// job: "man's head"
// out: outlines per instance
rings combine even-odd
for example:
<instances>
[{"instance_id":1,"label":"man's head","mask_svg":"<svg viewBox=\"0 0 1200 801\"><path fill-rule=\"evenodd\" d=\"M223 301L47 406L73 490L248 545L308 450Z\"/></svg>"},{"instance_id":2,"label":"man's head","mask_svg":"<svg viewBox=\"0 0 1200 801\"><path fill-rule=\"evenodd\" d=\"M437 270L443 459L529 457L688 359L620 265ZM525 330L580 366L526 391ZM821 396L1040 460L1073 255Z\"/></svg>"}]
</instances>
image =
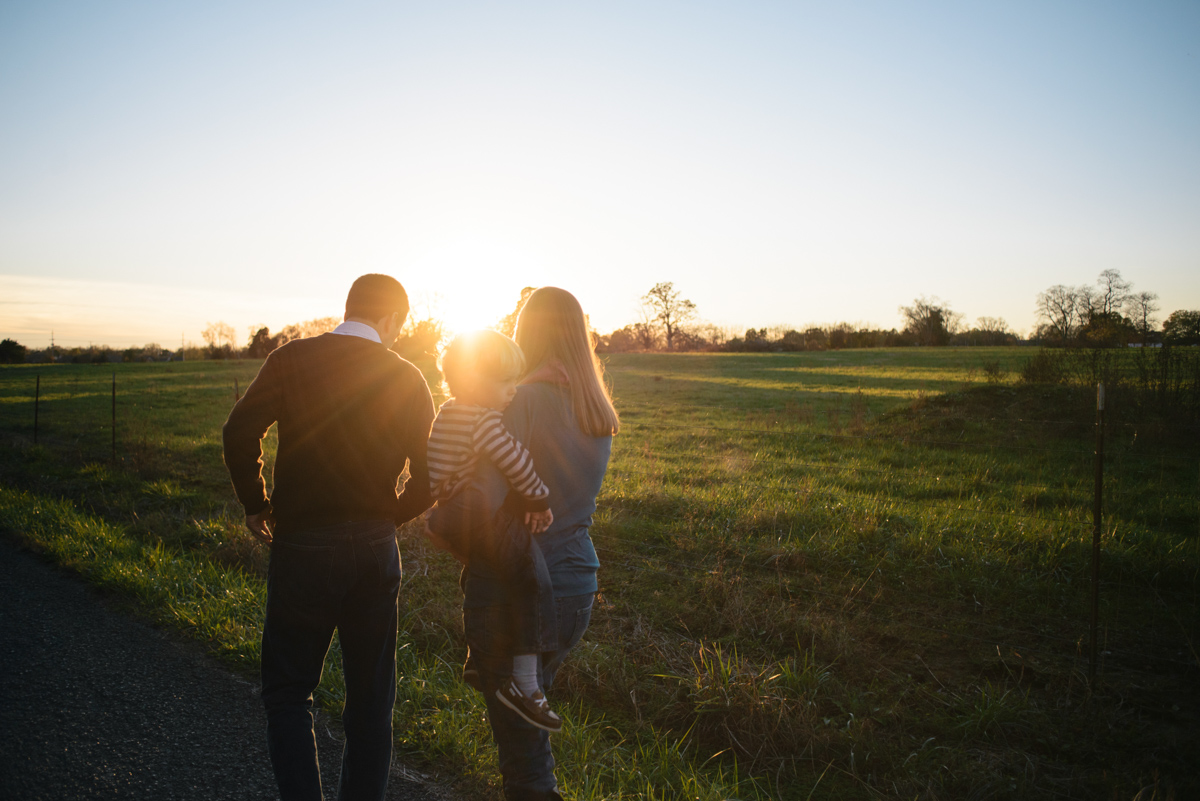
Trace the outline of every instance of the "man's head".
<instances>
[{"instance_id":1,"label":"man's head","mask_svg":"<svg viewBox=\"0 0 1200 801\"><path fill-rule=\"evenodd\" d=\"M386 346L390 346L395 339L407 316L409 309L408 296L402 285L393 277L382 274L365 274L356 279L350 289L346 300L345 319L369 324L378 331Z\"/></svg>"}]
</instances>

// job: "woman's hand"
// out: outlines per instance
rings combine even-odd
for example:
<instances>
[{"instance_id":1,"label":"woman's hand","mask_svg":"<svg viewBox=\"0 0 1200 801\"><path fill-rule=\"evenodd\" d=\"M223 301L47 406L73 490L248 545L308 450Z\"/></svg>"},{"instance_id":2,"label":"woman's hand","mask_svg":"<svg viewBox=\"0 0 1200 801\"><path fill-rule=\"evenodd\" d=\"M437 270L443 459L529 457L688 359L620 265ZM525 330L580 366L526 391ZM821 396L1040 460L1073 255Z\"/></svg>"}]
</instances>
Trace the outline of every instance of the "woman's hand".
<instances>
[{"instance_id":1,"label":"woman's hand","mask_svg":"<svg viewBox=\"0 0 1200 801\"><path fill-rule=\"evenodd\" d=\"M525 522L533 534L538 534L548 529L553 521L553 515L551 510L547 509L539 512L527 512L525 516Z\"/></svg>"}]
</instances>

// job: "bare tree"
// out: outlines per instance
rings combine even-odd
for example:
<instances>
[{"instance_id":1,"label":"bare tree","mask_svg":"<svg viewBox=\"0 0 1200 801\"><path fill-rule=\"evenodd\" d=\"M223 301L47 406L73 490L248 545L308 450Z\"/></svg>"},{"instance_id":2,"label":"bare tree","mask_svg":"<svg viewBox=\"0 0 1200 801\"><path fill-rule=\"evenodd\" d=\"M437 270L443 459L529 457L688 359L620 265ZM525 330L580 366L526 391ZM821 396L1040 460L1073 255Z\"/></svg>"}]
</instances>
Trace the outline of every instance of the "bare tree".
<instances>
[{"instance_id":1,"label":"bare tree","mask_svg":"<svg viewBox=\"0 0 1200 801\"><path fill-rule=\"evenodd\" d=\"M342 322L341 318L335 317L323 317L285 326L276 336L280 338L280 345L293 340L317 336L332 331Z\"/></svg>"},{"instance_id":2,"label":"bare tree","mask_svg":"<svg viewBox=\"0 0 1200 801\"><path fill-rule=\"evenodd\" d=\"M1007 322L1002 318L985 317L978 318L977 323L977 328L985 333L1004 334L1010 332Z\"/></svg>"},{"instance_id":3,"label":"bare tree","mask_svg":"<svg viewBox=\"0 0 1200 801\"><path fill-rule=\"evenodd\" d=\"M1157 294L1149 291L1143 291L1130 296L1126 303L1138 331L1141 335L1143 344L1148 344L1149 334L1157 320L1154 315L1160 308L1157 302L1158 298Z\"/></svg>"},{"instance_id":4,"label":"bare tree","mask_svg":"<svg viewBox=\"0 0 1200 801\"><path fill-rule=\"evenodd\" d=\"M236 336L236 332L232 326L222 321L214 323L209 323L206 328L202 331L202 337L211 349L215 350L223 345L228 345L231 350L234 346L234 340Z\"/></svg>"},{"instance_id":5,"label":"bare tree","mask_svg":"<svg viewBox=\"0 0 1200 801\"><path fill-rule=\"evenodd\" d=\"M694 302L682 298L670 281L657 284L643 296L642 302L650 320L660 324L664 330L667 350L672 350L675 337L681 326L695 318L697 312Z\"/></svg>"},{"instance_id":6,"label":"bare tree","mask_svg":"<svg viewBox=\"0 0 1200 801\"><path fill-rule=\"evenodd\" d=\"M1122 278L1119 271L1115 269L1106 269L1100 273L1096 283L1099 288L1092 308L1095 312L1106 315L1119 313L1126 303L1131 297L1132 283Z\"/></svg>"},{"instance_id":7,"label":"bare tree","mask_svg":"<svg viewBox=\"0 0 1200 801\"><path fill-rule=\"evenodd\" d=\"M1060 284L1051 287L1038 295L1036 310L1040 319L1043 320L1055 337L1064 345L1075 336L1085 311L1081 306L1081 299L1078 290Z\"/></svg>"},{"instance_id":8,"label":"bare tree","mask_svg":"<svg viewBox=\"0 0 1200 801\"><path fill-rule=\"evenodd\" d=\"M913 336L920 345L944 345L949 343L951 336L961 328L962 315L952 311L947 303L935 297L929 298L923 296L913 301L913 306L901 306L900 310L906 321L905 331Z\"/></svg>"}]
</instances>

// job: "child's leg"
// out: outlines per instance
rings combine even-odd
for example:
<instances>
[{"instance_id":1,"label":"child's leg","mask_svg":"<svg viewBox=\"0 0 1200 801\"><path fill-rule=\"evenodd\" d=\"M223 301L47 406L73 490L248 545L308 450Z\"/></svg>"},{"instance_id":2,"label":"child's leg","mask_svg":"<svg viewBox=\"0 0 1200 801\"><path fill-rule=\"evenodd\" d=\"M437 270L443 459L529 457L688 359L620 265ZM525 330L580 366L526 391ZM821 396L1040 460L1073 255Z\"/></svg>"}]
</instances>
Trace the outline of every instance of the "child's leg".
<instances>
[{"instance_id":1,"label":"child's leg","mask_svg":"<svg viewBox=\"0 0 1200 801\"><path fill-rule=\"evenodd\" d=\"M485 560L506 586L512 623L511 631L515 654L533 654L557 650L556 613L551 580L540 548L523 522L506 513L496 516L496 523L487 536L477 543L475 554Z\"/></svg>"},{"instance_id":2,"label":"child's leg","mask_svg":"<svg viewBox=\"0 0 1200 801\"><path fill-rule=\"evenodd\" d=\"M541 689L540 684L539 655L535 653L519 654L513 657L513 670L512 675L513 681L524 695L531 696Z\"/></svg>"},{"instance_id":3,"label":"child's leg","mask_svg":"<svg viewBox=\"0 0 1200 801\"><path fill-rule=\"evenodd\" d=\"M549 707L540 685L540 653L557 650L557 630L552 584L540 549L523 522L507 514L499 514L486 546L479 549L481 555L486 553L489 563L506 585L508 598L508 620L512 646L513 666L511 679L495 690L495 697L529 724L550 732L561 731L562 721Z\"/></svg>"},{"instance_id":4,"label":"child's leg","mask_svg":"<svg viewBox=\"0 0 1200 801\"><path fill-rule=\"evenodd\" d=\"M426 521L429 528L439 537L446 542L457 555L465 556L469 558L473 542L479 538L479 531L487 527L487 514L480 491L469 484L449 499L440 500L430 513Z\"/></svg>"}]
</instances>

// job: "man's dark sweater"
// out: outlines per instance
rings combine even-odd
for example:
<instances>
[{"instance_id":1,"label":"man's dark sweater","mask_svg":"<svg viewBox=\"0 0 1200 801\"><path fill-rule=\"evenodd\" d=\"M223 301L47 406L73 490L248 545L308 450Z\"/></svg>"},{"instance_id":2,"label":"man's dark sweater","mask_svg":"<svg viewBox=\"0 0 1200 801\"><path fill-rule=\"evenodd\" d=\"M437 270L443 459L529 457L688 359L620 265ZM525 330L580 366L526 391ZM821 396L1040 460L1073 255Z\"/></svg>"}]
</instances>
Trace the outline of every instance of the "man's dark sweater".
<instances>
[{"instance_id":1,"label":"man's dark sweater","mask_svg":"<svg viewBox=\"0 0 1200 801\"><path fill-rule=\"evenodd\" d=\"M378 343L357 336L328 334L288 343L271 353L241 400L233 408L223 429L224 457L238 497L249 516L272 509L278 534L286 538L288 531L354 520L391 519L399 525L412 519L432 505L425 448L435 411L427 384L418 369ZM271 425L278 422L278 442L272 494L268 501L262 473L261 440ZM398 498L397 483L407 461L410 476Z\"/></svg>"}]
</instances>

